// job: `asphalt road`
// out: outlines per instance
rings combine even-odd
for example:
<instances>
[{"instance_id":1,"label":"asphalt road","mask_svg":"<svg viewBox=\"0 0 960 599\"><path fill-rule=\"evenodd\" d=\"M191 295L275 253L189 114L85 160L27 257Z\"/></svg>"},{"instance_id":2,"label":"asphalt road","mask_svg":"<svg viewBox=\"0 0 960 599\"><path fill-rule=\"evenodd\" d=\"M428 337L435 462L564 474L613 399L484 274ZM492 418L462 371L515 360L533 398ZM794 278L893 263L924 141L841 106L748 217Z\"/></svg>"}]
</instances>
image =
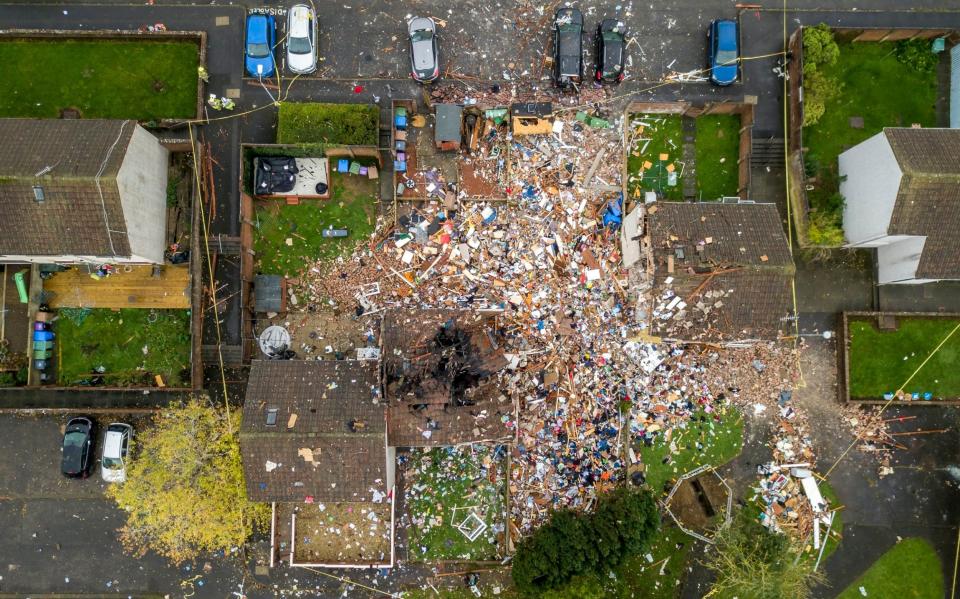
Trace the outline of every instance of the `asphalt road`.
<instances>
[{"instance_id":1,"label":"asphalt road","mask_svg":"<svg viewBox=\"0 0 960 599\"><path fill-rule=\"evenodd\" d=\"M60 418L0 416L0 510L0 592L153 592L222 597L243 586L250 597L306 592L313 596L337 596L341 584L305 571L277 571L270 578L254 582L234 560L211 558L212 570L183 588L181 582L195 577L198 570L172 567L156 556L132 558L120 547L114 532L124 517L104 496L98 480L64 481L58 474ZM445 20L441 31L441 67L463 79L439 85L515 84L547 95L552 93L541 59L549 44L550 5L509 0L326 0L315 2L320 19L320 68L314 76L298 78L285 92L289 100L372 102L375 96L418 98L420 88L408 79L404 23L413 13ZM586 0L579 3L589 34L604 16L625 19L635 39L627 65L628 79L616 93L646 100L690 100L698 103L758 95L756 136L782 135L781 83L772 72L774 57L745 62L742 82L722 90L703 82L653 87L666 72L702 69L706 52L704 32L710 19L739 17L733 0L679 0L658 4L618 0ZM207 31L209 90L223 96L231 89L240 90L240 110L268 106L272 98L254 81L242 77L243 20L248 9L286 7L288 2L211 4L156 0L153 5L101 0L95 5L16 2L0 5L0 28L129 29L160 22L172 30ZM865 484L856 462L836 473L838 489L850 511L850 531L838 555L839 566L828 565L828 572L840 582L857 575L893 535L927 531L931 538L956 525L956 512L948 509L955 496L929 486L944 483L945 462L930 462L932 455L957 456L956 436L919 446L915 459L925 464L925 474L889 477L874 487ZM744 57L775 53L782 47L784 19L789 32L802 24L828 23L855 26L960 26L960 0L806 0L789 2L785 16L779 3L739 14ZM211 144L214 158L217 204L212 234L236 235L239 230L239 143L274 141L275 108L269 107L246 116L213 122L198 129ZM222 315L225 344L240 341L240 307L237 295ZM396 570L389 583L368 575L363 578L381 588L414 579L419 571L406 567ZM237 264L223 259L214 277L235 289L238 282ZM910 511L911 498L925 495L930 512ZM586 65L594 63L592 43L586 42ZM894 526L879 528L885 520L904 526L904 533ZM207 343L212 341L213 326L206 326ZM363 94L353 94L355 84L364 86ZM943 554L946 541L937 544Z\"/></svg>"}]
</instances>

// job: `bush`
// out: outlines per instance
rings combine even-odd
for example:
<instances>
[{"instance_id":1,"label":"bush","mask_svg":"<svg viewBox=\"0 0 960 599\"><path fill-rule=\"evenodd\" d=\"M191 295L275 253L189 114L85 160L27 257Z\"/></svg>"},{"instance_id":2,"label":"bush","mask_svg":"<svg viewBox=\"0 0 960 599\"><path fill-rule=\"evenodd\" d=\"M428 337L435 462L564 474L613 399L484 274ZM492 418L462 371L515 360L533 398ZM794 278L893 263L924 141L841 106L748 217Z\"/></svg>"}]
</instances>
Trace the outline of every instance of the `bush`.
<instances>
[{"instance_id":1,"label":"bush","mask_svg":"<svg viewBox=\"0 0 960 599\"><path fill-rule=\"evenodd\" d=\"M843 245L845 241L843 230L838 218L829 212L815 210L810 213L808 218L807 233L807 239L810 245L833 247L838 247Z\"/></svg>"},{"instance_id":2,"label":"bush","mask_svg":"<svg viewBox=\"0 0 960 599\"><path fill-rule=\"evenodd\" d=\"M895 49L895 55L898 61L912 69L922 73L931 74L935 72L939 58L932 50L930 41L921 39L914 39L910 40L902 40L897 43Z\"/></svg>"},{"instance_id":3,"label":"bush","mask_svg":"<svg viewBox=\"0 0 960 599\"><path fill-rule=\"evenodd\" d=\"M803 33L803 75L819 70L820 66L827 66L835 64L839 57L840 51L832 31L827 24L822 23L816 26L804 28Z\"/></svg>"},{"instance_id":4,"label":"bush","mask_svg":"<svg viewBox=\"0 0 960 599\"><path fill-rule=\"evenodd\" d=\"M513 563L512 575L519 592L530 595L540 595L546 590L558 588L578 576L604 573L627 558L646 550L659 527L659 514L651 492L630 487L620 487L600 498L596 511L592 514L581 514L566 510L554 512L549 521L532 535L519 543Z\"/></svg>"},{"instance_id":5,"label":"bush","mask_svg":"<svg viewBox=\"0 0 960 599\"><path fill-rule=\"evenodd\" d=\"M280 105L278 117L277 143L284 144L317 143L353 145L370 145L374 146L378 145L379 110L377 106L356 104L298 103L285 102Z\"/></svg>"},{"instance_id":6,"label":"bush","mask_svg":"<svg viewBox=\"0 0 960 599\"><path fill-rule=\"evenodd\" d=\"M812 71L804 75L803 92L803 126L808 126L817 123L825 112L826 103L835 98L841 92L841 84L821 71Z\"/></svg>"}]
</instances>

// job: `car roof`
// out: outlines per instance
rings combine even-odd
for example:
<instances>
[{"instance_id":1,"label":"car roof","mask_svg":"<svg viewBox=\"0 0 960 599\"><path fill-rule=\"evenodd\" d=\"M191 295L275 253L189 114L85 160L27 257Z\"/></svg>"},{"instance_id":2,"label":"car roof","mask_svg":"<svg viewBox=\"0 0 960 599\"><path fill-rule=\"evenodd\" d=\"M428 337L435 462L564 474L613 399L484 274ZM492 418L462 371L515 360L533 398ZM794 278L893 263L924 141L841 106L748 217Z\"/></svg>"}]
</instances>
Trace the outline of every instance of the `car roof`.
<instances>
[{"instance_id":1,"label":"car roof","mask_svg":"<svg viewBox=\"0 0 960 599\"><path fill-rule=\"evenodd\" d=\"M113 458L120 457L122 440L124 435L122 432L114 430L109 430L105 436L103 453L105 457L109 457Z\"/></svg>"},{"instance_id":2,"label":"car roof","mask_svg":"<svg viewBox=\"0 0 960 599\"><path fill-rule=\"evenodd\" d=\"M263 15L248 15L247 32L247 43L266 43L268 34L267 23L267 17Z\"/></svg>"}]
</instances>

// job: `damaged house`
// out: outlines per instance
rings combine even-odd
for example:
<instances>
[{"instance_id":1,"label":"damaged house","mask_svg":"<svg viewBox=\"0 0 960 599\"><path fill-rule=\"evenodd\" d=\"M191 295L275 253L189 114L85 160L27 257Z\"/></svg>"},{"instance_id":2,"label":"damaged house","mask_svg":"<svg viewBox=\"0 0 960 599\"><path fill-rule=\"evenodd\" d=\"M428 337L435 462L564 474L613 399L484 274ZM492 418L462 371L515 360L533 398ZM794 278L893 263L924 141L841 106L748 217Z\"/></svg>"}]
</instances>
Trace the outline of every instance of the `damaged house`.
<instances>
[{"instance_id":1,"label":"damaged house","mask_svg":"<svg viewBox=\"0 0 960 599\"><path fill-rule=\"evenodd\" d=\"M515 403L502 389L494 376L509 364L500 345L494 319L472 312L449 310L390 310L384 317L382 329L383 383L387 406L387 436L390 447L445 446L476 442L510 440L515 436L511 428L516 420Z\"/></svg>"},{"instance_id":2,"label":"damaged house","mask_svg":"<svg viewBox=\"0 0 960 599\"><path fill-rule=\"evenodd\" d=\"M273 504L271 566L276 556L294 566L341 567L390 567L394 564L393 533L393 505L395 454L386 445L386 426L380 392L378 366L375 361L324 361L268 360L252 362L243 412L240 442L248 499Z\"/></svg>"},{"instance_id":3,"label":"damaged house","mask_svg":"<svg viewBox=\"0 0 960 599\"><path fill-rule=\"evenodd\" d=\"M651 317L651 333L662 337L686 341L737 342L777 339L793 331L792 283L795 269L777 209L774 204L659 203L648 210L648 225L654 264L654 308Z\"/></svg>"}]
</instances>

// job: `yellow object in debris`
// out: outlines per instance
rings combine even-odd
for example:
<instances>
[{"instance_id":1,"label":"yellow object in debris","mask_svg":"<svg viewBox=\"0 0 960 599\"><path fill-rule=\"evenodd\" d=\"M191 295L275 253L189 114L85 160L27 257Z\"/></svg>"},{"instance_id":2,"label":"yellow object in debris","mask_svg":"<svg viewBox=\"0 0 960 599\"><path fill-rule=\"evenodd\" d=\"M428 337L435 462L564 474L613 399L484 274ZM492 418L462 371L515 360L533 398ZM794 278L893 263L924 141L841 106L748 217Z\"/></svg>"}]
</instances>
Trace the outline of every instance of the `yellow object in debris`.
<instances>
[{"instance_id":1,"label":"yellow object in debris","mask_svg":"<svg viewBox=\"0 0 960 599\"><path fill-rule=\"evenodd\" d=\"M667 172L671 172L671 173L675 171L675 165L671 163L672 164L668 164L666 167Z\"/></svg>"},{"instance_id":2,"label":"yellow object in debris","mask_svg":"<svg viewBox=\"0 0 960 599\"><path fill-rule=\"evenodd\" d=\"M659 156L659 160L662 161L667 161L669 158L669 154L665 153L660 153Z\"/></svg>"},{"instance_id":3,"label":"yellow object in debris","mask_svg":"<svg viewBox=\"0 0 960 599\"><path fill-rule=\"evenodd\" d=\"M413 127L420 128L424 127L426 124L426 118L422 115L416 115L411 118L411 124Z\"/></svg>"}]
</instances>

